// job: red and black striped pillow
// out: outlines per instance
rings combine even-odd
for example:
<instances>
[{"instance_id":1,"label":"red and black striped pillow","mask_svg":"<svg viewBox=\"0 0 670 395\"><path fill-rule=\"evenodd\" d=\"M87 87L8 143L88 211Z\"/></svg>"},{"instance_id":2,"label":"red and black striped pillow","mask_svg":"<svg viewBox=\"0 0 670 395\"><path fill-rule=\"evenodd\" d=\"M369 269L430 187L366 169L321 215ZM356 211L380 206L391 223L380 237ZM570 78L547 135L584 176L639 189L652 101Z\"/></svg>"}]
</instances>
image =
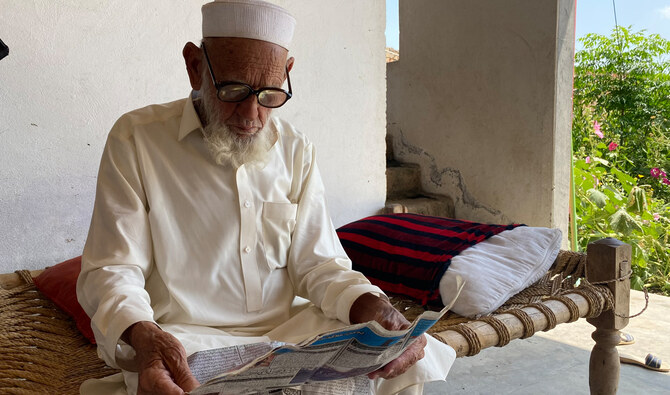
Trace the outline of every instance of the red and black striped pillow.
<instances>
[{"instance_id":1,"label":"red and black striped pillow","mask_svg":"<svg viewBox=\"0 0 670 395\"><path fill-rule=\"evenodd\" d=\"M452 219L411 214L388 214L368 217L354 222L337 229L338 236L347 254L352 261L354 270L360 271L373 283L385 291L405 295L418 300L422 305L439 300L439 282L451 263L451 259L467 248L505 230L512 229L521 225L492 225Z\"/></svg>"}]
</instances>

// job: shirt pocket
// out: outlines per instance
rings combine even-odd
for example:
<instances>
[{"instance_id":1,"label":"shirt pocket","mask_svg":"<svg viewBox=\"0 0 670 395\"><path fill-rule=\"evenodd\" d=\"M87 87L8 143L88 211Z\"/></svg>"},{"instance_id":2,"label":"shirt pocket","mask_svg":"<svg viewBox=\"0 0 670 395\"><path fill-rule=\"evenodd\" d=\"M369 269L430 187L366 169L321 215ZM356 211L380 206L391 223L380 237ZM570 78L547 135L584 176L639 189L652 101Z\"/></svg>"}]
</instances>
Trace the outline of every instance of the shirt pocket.
<instances>
[{"instance_id":1,"label":"shirt pocket","mask_svg":"<svg viewBox=\"0 0 670 395\"><path fill-rule=\"evenodd\" d=\"M292 235L295 228L297 211L297 204L285 203L263 202L262 221L263 243L265 248L265 252L269 268L272 270L286 266L288 258L288 253L290 248Z\"/></svg>"}]
</instances>

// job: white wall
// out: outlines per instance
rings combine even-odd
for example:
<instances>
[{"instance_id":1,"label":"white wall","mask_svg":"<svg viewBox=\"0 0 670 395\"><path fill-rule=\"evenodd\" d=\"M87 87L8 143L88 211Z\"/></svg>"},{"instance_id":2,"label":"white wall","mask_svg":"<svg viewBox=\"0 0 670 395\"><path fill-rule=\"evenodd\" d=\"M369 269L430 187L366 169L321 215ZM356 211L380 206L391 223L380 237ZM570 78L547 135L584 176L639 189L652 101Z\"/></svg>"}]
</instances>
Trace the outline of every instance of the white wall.
<instances>
[{"instance_id":1,"label":"white wall","mask_svg":"<svg viewBox=\"0 0 670 395\"><path fill-rule=\"evenodd\" d=\"M422 164L423 187L430 192L447 194L454 198L457 217L476 221L501 223L520 222L530 225L560 227L567 240L570 157L570 133L574 2L566 0L477 0L467 1L445 0L400 0L400 61L388 65L388 129L394 140L394 151L399 160Z\"/></svg>"},{"instance_id":2,"label":"white wall","mask_svg":"<svg viewBox=\"0 0 670 395\"><path fill-rule=\"evenodd\" d=\"M9 56L0 61L0 272L9 272L21 268L41 268L81 254L91 215L98 164L108 130L122 113L148 104L175 100L186 96L190 89L180 50L186 42L200 40L200 6L206 1L116 0L101 1L87 0L0 0L0 37L10 48ZM384 164L385 103L384 28L384 1L283 0L275 2L286 7L297 17L298 24L291 54L297 58L291 78L295 97L279 112L315 141L335 226L373 213L383 206L385 191Z\"/></svg>"}]
</instances>

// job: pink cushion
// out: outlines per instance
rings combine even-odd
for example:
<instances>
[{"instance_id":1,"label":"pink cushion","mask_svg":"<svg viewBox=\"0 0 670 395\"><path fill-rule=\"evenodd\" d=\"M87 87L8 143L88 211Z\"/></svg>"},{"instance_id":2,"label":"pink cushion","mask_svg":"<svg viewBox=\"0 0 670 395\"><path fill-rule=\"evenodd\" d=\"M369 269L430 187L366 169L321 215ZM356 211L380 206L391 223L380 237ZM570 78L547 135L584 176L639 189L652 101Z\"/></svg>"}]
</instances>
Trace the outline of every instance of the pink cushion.
<instances>
[{"instance_id":1,"label":"pink cushion","mask_svg":"<svg viewBox=\"0 0 670 395\"><path fill-rule=\"evenodd\" d=\"M90 319L78 302L76 294L76 284L81 268L81 256L68 260L46 269L38 276L34 280L37 289L61 309L74 319L78 329L92 344L96 343L92 329Z\"/></svg>"}]
</instances>

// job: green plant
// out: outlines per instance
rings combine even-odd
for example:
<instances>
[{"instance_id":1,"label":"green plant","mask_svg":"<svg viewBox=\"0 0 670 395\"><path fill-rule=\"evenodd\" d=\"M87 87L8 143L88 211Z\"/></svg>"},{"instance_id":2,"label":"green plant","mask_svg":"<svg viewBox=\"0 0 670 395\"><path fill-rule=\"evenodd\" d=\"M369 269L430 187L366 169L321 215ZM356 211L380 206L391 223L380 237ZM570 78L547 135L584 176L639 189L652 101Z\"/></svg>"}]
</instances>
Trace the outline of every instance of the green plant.
<instances>
[{"instance_id":1,"label":"green plant","mask_svg":"<svg viewBox=\"0 0 670 395\"><path fill-rule=\"evenodd\" d=\"M610 37L590 33L580 40L585 47L575 55L573 147L579 147L588 134L594 119L599 121L603 131L622 147L620 152L627 160L619 165L622 171L644 175L646 183L650 183L649 168L658 167L670 170L670 140L667 132L670 128L670 49L670 42L656 34L645 35L644 31L632 32L630 28L620 27L615 29ZM670 197L670 191L661 193L666 199Z\"/></svg>"},{"instance_id":2,"label":"green plant","mask_svg":"<svg viewBox=\"0 0 670 395\"><path fill-rule=\"evenodd\" d=\"M653 198L653 189L648 185L638 185L636 179L619 170L608 160L592 156L588 164L585 159L575 159L573 171L575 176L576 208L578 224L578 243L581 249L585 249L588 243L606 237L615 237L631 245L633 254L632 259L633 274L632 285L635 289L640 289L646 284L650 289L670 295L670 205L659 199Z\"/></svg>"},{"instance_id":3,"label":"green plant","mask_svg":"<svg viewBox=\"0 0 670 395\"><path fill-rule=\"evenodd\" d=\"M585 49L576 54L573 131L575 194L578 243L582 249L591 241L604 237L615 237L630 244L633 249L633 287L639 289L644 286L670 295L670 181L666 173L670 168L670 63L666 57L670 52L670 42L657 35L646 35L642 32L631 32L629 28L618 27L609 38L591 33L581 40Z\"/></svg>"}]
</instances>

